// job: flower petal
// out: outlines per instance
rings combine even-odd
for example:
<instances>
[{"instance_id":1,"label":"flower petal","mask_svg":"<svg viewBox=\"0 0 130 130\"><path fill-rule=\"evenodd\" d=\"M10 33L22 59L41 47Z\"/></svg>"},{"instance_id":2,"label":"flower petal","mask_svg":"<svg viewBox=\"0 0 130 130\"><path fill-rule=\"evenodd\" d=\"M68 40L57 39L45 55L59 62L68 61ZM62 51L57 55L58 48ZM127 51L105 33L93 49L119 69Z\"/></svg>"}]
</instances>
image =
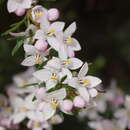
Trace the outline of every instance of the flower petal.
<instances>
[{"instance_id":1,"label":"flower petal","mask_svg":"<svg viewBox=\"0 0 130 130\"><path fill-rule=\"evenodd\" d=\"M43 106L42 114L45 121L49 119L55 114L56 110L57 109L53 109L50 103L45 103L44 108Z\"/></svg>"},{"instance_id":2,"label":"flower petal","mask_svg":"<svg viewBox=\"0 0 130 130\"><path fill-rule=\"evenodd\" d=\"M71 62L72 62L72 66L68 67L72 70L73 70L77 69L81 67L83 63L80 59L76 58L70 58Z\"/></svg>"},{"instance_id":3,"label":"flower petal","mask_svg":"<svg viewBox=\"0 0 130 130\"><path fill-rule=\"evenodd\" d=\"M62 22L57 21L57 22L52 23L49 28L52 29L56 30L58 32L63 31L65 24L66 23Z\"/></svg>"},{"instance_id":4,"label":"flower petal","mask_svg":"<svg viewBox=\"0 0 130 130\"><path fill-rule=\"evenodd\" d=\"M57 83L58 82L56 82L52 80L48 80L46 83L46 89L48 90L55 87Z\"/></svg>"},{"instance_id":5,"label":"flower petal","mask_svg":"<svg viewBox=\"0 0 130 130\"><path fill-rule=\"evenodd\" d=\"M97 96L98 94L97 90L95 89L90 89L88 90L90 95L92 98Z\"/></svg>"},{"instance_id":6,"label":"flower petal","mask_svg":"<svg viewBox=\"0 0 130 130\"><path fill-rule=\"evenodd\" d=\"M88 66L87 61L82 67L79 72L78 77L78 78L82 78L83 77L87 74L88 70Z\"/></svg>"},{"instance_id":7,"label":"flower petal","mask_svg":"<svg viewBox=\"0 0 130 130\"><path fill-rule=\"evenodd\" d=\"M78 90L79 93L88 104L90 97L89 99L89 94L86 88L84 87L79 87Z\"/></svg>"},{"instance_id":8,"label":"flower petal","mask_svg":"<svg viewBox=\"0 0 130 130\"><path fill-rule=\"evenodd\" d=\"M89 87L95 87L101 83L102 82L99 78L92 76L88 76L90 75L86 76L86 77L89 81L91 86Z\"/></svg>"},{"instance_id":9,"label":"flower petal","mask_svg":"<svg viewBox=\"0 0 130 130\"><path fill-rule=\"evenodd\" d=\"M52 37L48 37L47 40L50 46L57 51L59 51L60 44L56 38Z\"/></svg>"},{"instance_id":10,"label":"flower petal","mask_svg":"<svg viewBox=\"0 0 130 130\"><path fill-rule=\"evenodd\" d=\"M37 53L37 51L35 47L31 45L24 44L24 51L29 55L33 55Z\"/></svg>"},{"instance_id":11,"label":"flower petal","mask_svg":"<svg viewBox=\"0 0 130 130\"><path fill-rule=\"evenodd\" d=\"M73 34L76 30L76 22L73 22L65 31L64 33L66 37L70 36L74 35Z\"/></svg>"},{"instance_id":12,"label":"flower petal","mask_svg":"<svg viewBox=\"0 0 130 130\"><path fill-rule=\"evenodd\" d=\"M47 62L47 66L57 69L61 69L61 66L60 59L56 57L53 57L52 59Z\"/></svg>"},{"instance_id":13,"label":"flower petal","mask_svg":"<svg viewBox=\"0 0 130 130\"><path fill-rule=\"evenodd\" d=\"M73 41L72 46L71 46L74 51L78 51L81 50L81 47L78 41L74 38L73 37Z\"/></svg>"},{"instance_id":14,"label":"flower petal","mask_svg":"<svg viewBox=\"0 0 130 130\"><path fill-rule=\"evenodd\" d=\"M19 113L15 113L12 117L14 125L15 124L17 124L21 122L25 119L26 115L26 113L24 112L17 112Z\"/></svg>"},{"instance_id":15,"label":"flower petal","mask_svg":"<svg viewBox=\"0 0 130 130\"><path fill-rule=\"evenodd\" d=\"M50 71L46 69L42 69L42 70L37 71L33 73L33 76L42 82L44 81L45 82L50 79L51 76L51 72Z\"/></svg>"},{"instance_id":16,"label":"flower petal","mask_svg":"<svg viewBox=\"0 0 130 130\"><path fill-rule=\"evenodd\" d=\"M26 66L34 66L35 64L34 60L34 56L30 56L26 58L22 61L21 65Z\"/></svg>"},{"instance_id":17,"label":"flower petal","mask_svg":"<svg viewBox=\"0 0 130 130\"><path fill-rule=\"evenodd\" d=\"M46 99L47 101L51 101L52 97L53 98L57 100L63 100L66 96L67 94L65 88L63 88L58 90L57 90L47 94Z\"/></svg>"}]
</instances>

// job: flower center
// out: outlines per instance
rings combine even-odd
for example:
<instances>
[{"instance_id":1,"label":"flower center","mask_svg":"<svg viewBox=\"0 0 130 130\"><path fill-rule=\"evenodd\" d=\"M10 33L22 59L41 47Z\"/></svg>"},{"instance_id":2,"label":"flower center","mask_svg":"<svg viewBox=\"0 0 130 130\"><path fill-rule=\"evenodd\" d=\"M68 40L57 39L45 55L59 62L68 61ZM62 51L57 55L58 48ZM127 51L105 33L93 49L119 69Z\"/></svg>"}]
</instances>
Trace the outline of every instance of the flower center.
<instances>
[{"instance_id":1,"label":"flower center","mask_svg":"<svg viewBox=\"0 0 130 130\"><path fill-rule=\"evenodd\" d=\"M35 17L40 18L42 16L42 12L38 10L36 10L35 13Z\"/></svg>"},{"instance_id":2,"label":"flower center","mask_svg":"<svg viewBox=\"0 0 130 130\"><path fill-rule=\"evenodd\" d=\"M130 110L127 110L127 114L130 115Z\"/></svg>"},{"instance_id":3,"label":"flower center","mask_svg":"<svg viewBox=\"0 0 130 130\"><path fill-rule=\"evenodd\" d=\"M4 105L5 104L4 100L0 99L0 105Z\"/></svg>"},{"instance_id":4,"label":"flower center","mask_svg":"<svg viewBox=\"0 0 130 130\"><path fill-rule=\"evenodd\" d=\"M72 44L73 40L71 36L70 35L67 39L66 37L66 43L68 44Z\"/></svg>"},{"instance_id":5,"label":"flower center","mask_svg":"<svg viewBox=\"0 0 130 130\"><path fill-rule=\"evenodd\" d=\"M114 128L114 130L120 130L120 128Z\"/></svg>"},{"instance_id":6,"label":"flower center","mask_svg":"<svg viewBox=\"0 0 130 130\"><path fill-rule=\"evenodd\" d=\"M56 124L57 122L56 118L54 117L53 116L50 120L50 121L52 124Z\"/></svg>"},{"instance_id":7,"label":"flower center","mask_svg":"<svg viewBox=\"0 0 130 130\"><path fill-rule=\"evenodd\" d=\"M42 59L41 56L37 55L36 57L35 55L34 62L37 64L41 64L42 63Z\"/></svg>"},{"instance_id":8,"label":"flower center","mask_svg":"<svg viewBox=\"0 0 130 130\"><path fill-rule=\"evenodd\" d=\"M89 80L85 79L81 79L80 81L79 79L80 84L85 85L89 84Z\"/></svg>"},{"instance_id":9,"label":"flower center","mask_svg":"<svg viewBox=\"0 0 130 130\"><path fill-rule=\"evenodd\" d=\"M47 35L52 35L56 32L55 31L54 29L50 29L47 31Z\"/></svg>"},{"instance_id":10,"label":"flower center","mask_svg":"<svg viewBox=\"0 0 130 130\"><path fill-rule=\"evenodd\" d=\"M52 99L50 103L53 109L57 109L56 108L58 104L57 100L53 98Z\"/></svg>"},{"instance_id":11,"label":"flower center","mask_svg":"<svg viewBox=\"0 0 130 130\"><path fill-rule=\"evenodd\" d=\"M63 60L63 65L68 65L72 63L68 58L67 60Z\"/></svg>"},{"instance_id":12,"label":"flower center","mask_svg":"<svg viewBox=\"0 0 130 130\"><path fill-rule=\"evenodd\" d=\"M10 113L12 111L11 107L5 107L4 110L5 112Z\"/></svg>"},{"instance_id":13,"label":"flower center","mask_svg":"<svg viewBox=\"0 0 130 130\"><path fill-rule=\"evenodd\" d=\"M31 124L35 127L38 127L42 124L39 122L35 121Z\"/></svg>"},{"instance_id":14,"label":"flower center","mask_svg":"<svg viewBox=\"0 0 130 130\"><path fill-rule=\"evenodd\" d=\"M19 108L21 109L19 110L23 111L27 111L29 109L25 106L23 106Z\"/></svg>"},{"instance_id":15,"label":"flower center","mask_svg":"<svg viewBox=\"0 0 130 130\"><path fill-rule=\"evenodd\" d=\"M57 81L58 79L56 74L54 73L52 73L51 78L51 80Z\"/></svg>"}]
</instances>

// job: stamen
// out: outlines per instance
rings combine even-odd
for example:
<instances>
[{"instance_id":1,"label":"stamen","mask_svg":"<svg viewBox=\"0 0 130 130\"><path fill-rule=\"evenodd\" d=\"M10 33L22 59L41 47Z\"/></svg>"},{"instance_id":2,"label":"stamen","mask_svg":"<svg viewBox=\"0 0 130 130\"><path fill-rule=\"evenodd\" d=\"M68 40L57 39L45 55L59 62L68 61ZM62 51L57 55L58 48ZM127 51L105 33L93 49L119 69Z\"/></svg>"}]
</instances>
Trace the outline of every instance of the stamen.
<instances>
[{"instance_id":1,"label":"stamen","mask_svg":"<svg viewBox=\"0 0 130 130\"><path fill-rule=\"evenodd\" d=\"M34 59L34 62L37 64L41 64L42 63L42 59L40 55L36 55Z\"/></svg>"},{"instance_id":2,"label":"stamen","mask_svg":"<svg viewBox=\"0 0 130 130\"><path fill-rule=\"evenodd\" d=\"M23 106L19 108L21 109L19 110L23 111L27 111L29 109L27 107Z\"/></svg>"},{"instance_id":3,"label":"stamen","mask_svg":"<svg viewBox=\"0 0 130 130\"><path fill-rule=\"evenodd\" d=\"M56 74L54 73L52 73L51 78L51 80L53 80L57 81L58 79Z\"/></svg>"},{"instance_id":4,"label":"stamen","mask_svg":"<svg viewBox=\"0 0 130 130\"><path fill-rule=\"evenodd\" d=\"M53 98L52 99L50 103L53 109L57 109L56 108L58 104L57 100Z\"/></svg>"},{"instance_id":5,"label":"stamen","mask_svg":"<svg viewBox=\"0 0 130 130\"><path fill-rule=\"evenodd\" d=\"M66 43L71 44L72 44L73 40L72 37L68 36L70 37L66 38L65 42L66 40Z\"/></svg>"},{"instance_id":6,"label":"stamen","mask_svg":"<svg viewBox=\"0 0 130 130\"><path fill-rule=\"evenodd\" d=\"M56 32L55 31L54 29L50 29L49 31L48 29L47 35L52 35Z\"/></svg>"},{"instance_id":7,"label":"stamen","mask_svg":"<svg viewBox=\"0 0 130 130\"><path fill-rule=\"evenodd\" d=\"M85 79L78 80L81 82L79 83L84 85L89 83L89 80L86 79Z\"/></svg>"},{"instance_id":8,"label":"stamen","mask_svg":"<svg viewBox=\"0 0 130 130\"><path fill-rule=\"evenodd\" d=\"M42 124L39 122L34 121L32 124L33 126L38 127Z\"/></svg>"},{"instance_id":9,"label":"stamen","mask_svg":"<svg viewBox=\"0 0 130 130\"><path fill-rule=\"evenodd\" d=\"M63 65L68 65L72 63L68 58L67 60L63 60Z\"/></svg>"}]
</instances>

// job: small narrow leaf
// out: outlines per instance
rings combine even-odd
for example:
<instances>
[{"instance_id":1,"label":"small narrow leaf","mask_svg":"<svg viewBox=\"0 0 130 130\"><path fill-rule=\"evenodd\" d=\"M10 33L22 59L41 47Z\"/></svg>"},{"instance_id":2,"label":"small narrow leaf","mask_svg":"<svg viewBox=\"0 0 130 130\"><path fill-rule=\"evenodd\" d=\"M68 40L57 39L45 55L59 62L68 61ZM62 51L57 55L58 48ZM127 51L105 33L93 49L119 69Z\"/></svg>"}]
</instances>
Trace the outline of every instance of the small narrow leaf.
<instances>
[{"instance_id":1,"label":"small narrow leaf","mask_svg":"<svg viewBox=\"0 0 130 130\"><path fill-rule=\"evenodd\" d=\"M31 86L39 85L39 83L33 83L31 84L26 84L23 86L21 86L21 88L25 88Z\"/></svg>"},{"instance_id":2,"label":"small narrow leaf","mask_svg":"<svg viewBox=\"0 0 130 130\"><path fill-rule=\"evenodd\" d=\"M23 43L23 40L19 40L21 41L18 41L16 45L12 51L12 55L13 57L18 50L19 50Z\"/></svg>"},{"instance_id":3,"label":"small narrow leaf","mask_svg":"<svg viewBox=\"0 0 130 130\"><path fill-rule=\"evenodd\" d=\"M61 84L62 83L66 80L67 76L66 74L61 80Z\"/></svg>"}]
</instances>

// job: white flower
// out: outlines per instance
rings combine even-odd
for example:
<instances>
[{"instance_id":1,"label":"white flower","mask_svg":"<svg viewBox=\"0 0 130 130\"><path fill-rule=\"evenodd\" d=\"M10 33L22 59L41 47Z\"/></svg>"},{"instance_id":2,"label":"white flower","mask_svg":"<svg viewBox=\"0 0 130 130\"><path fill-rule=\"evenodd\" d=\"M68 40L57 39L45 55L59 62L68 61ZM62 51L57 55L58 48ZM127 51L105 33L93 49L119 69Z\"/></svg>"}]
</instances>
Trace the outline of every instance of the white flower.
<instances>
[{"instance_id":1,"label":"white flower","mask_svg":"<svg viewBox=\"0 0 130 130\"><path fill-rule=\"evenodd\" d=\"M60 72L56 70L50 69L51 68L47 69L48 68L37 71L33 73L33 76L42 82L45 82L46 84L46 89L48 90L56 86L59 81L65 76L67 76L66 81L65 81L66 83L68 79L71 79L72 75L70 71L68 69L64 68L60 71L62 72Z\"/></svg>"},{"instance_id":2,"label":"white flower","mask_svg":"<svg viewBox=\"0 0 130 130\"><path fill-rule=\"evenodd\" d=\"M89 64L85 63L80 70L79 75L78 73L78 77L76 77L72 78L69 82L68 80L70 86L71 86L77 89L82 97L84 98L84 100L88 102L90 97L92 97L92 98L96 96L97 96L98 93L96 89L94 88L101 83L101 80L99 78L92 76L88 75L87 77L86 75L88 71L88 65Z\"/></svg>"},{"instance_id":3,"label":"white flower","mask_svg":"<svg viewBox=\"0 0 130 130\"><path fill-rule=\"evenodd\" d=\"M59 124L63 122L63 118L61 118L61 115L60 117L57 113L56 115L52 117L49 121L51 124L55 124L53 125Z\"/></svg>"},{"instance_id":4,"label":"white flower","mask_svg":"<svg viewBox=\"0 0 130 130\"><path fill-rule=\"evenodd\" d=\"M46 11L48 10L39 5L38 5L33 8L32 9L32 16L33 20L39 23L42 21L42 18L47 19L47 14L48 12Z\"/></svg>"},{"instance_id":5,"label":"white flower","mask_svg":"<svg viewBox=\"0 0 130 130\"><path fill-rule=\"evenodd\" d=\"M31 8L32 1L30 0L8 0L7 7L7 8L10 13L13 12L14 12L18 9L26 9Z\"/></svg>"},{"instance_id":6,"label":"white flower","mask_svg":"<svg viewBox=\"0 0 130 130\"><path fill-rule=\"evenodd\" d=\"M32 102L32 100L34 96L35 95L29 95L24 99L20 98L22 97L16 96L11 98L10 101L11 99L11 104L14 110L14 114L12 116L12 120L14 124L20 123L22 121L27 117L31 117L32 111L34 111L35 107L34 102Z\"/></svg>"},{"instance_id":7,"label":"white flower","mask_svg":"<svg viewBox=\"0 0 130 130\"><path fill-rule=\"evenodd\" d=\"M59 70L63 68L67 68L71 70L74 70L80 68L82 66L83 62L77 58L69 58L63 59L55 57L52 58L52 59L48 61L47 66L50 67L54 68L55 69Z\"/></svg>"},{"instance_id":8,"label":"white flower","mask_svg":"<svg viewBox=\"0 0 130 130\"><path fill-rule=\"evenodd\" d=\"M50 93L46 93L43 98L43 102L41 104L42 107L40 108L42 108L41 111L44 116L44 120L47 120L53 117L56 112L56 110L58 107L58 106L66 96L67 94L65 88L61 88L61 89L54 91Z\"/></svg>"},{"instance_id":9,"label":"white flower","mask_svg":"<svg viewBox=\"0 0 130 130\"><path fill-rule=\"evenodd\" d=\"M51 24L50 23L47 19L43 18L41 21L40 25L40 29L36 31L36 33L34 37L34 39L41 39L46 41L47 37L50 37L56 35L56 33L62 31L64 29L65 23L64 22L60 22L58 21Z\"/></svg>"},{"instance_id":10,"label":"white flower","mask_svg":"<svg viewBox=\"0 0 130 130\"><path fill-rule=\"evenodd\" d=\"M33 130L41 130L46 129L47 130L51 130L51 128L50 124L46 121L41 122L37 121L30 120L27 125L27 127L32 129Z\"/></svg>"},{"instance_id":11,"label":"white flower","mask_svg":"<svg viewBox=\"0 0 130 130\"><path fill-rule=\"evenodd\" d=\"M46 50L45 52L41 52L41 53L32 45L24 44L24 50L26 53L26 55L30 55L26 58L25 58L21 64L24 66L34 66L36 64L40 64L44 62L45 61L46 61L45 55L46 57L49 53L49 50L51 49Z\"/></svg>"},{"instance_id":12,"label":"white flower","mask_svg":"<svg viewBox=\"0 0 130 130\"><path fill-rule=\"evenodd\" d=\"M72 36L76 29L76 24L75 22L73 23L66 29L64 33L63 32L59 32L56 34L56 38L54 37L48 37L48 41L51 46L57 51L59 52L59 57L65 58L72 55L74 52L74 51L78 51L81 50L81 47L78 41L74 38L72 38Z\"/></svg>"}]
</instances>

